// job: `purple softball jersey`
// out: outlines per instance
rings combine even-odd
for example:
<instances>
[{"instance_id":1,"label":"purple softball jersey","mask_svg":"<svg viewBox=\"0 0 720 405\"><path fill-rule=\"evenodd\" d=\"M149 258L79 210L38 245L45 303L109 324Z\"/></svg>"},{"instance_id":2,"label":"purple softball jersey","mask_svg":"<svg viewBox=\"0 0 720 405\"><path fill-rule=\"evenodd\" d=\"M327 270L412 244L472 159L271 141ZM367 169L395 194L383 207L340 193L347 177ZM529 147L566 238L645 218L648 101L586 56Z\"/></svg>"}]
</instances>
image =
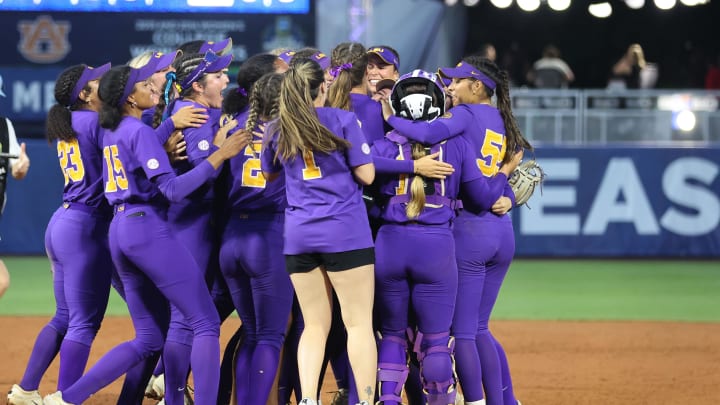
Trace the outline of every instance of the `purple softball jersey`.
<instances>
[{"instance_id":1,"label":"purple softball jersey","mask_svg":"<svg viewBox=\"0 0 720 405\"><path fill-rule=\"evenodd\" d=\"M97 208L110 214L108 203L103 196L103 183L102 172L103 168L102 145L102 136L98 121L98 113L91 111L72 111L72 126L78 137L70 141L57 141L57 151L61 169L65 178L65 184L63 192L63 201L75 203Z\"/></svg>"},{"instance_id":2,"label":"purple softball jersey","mask_svg":"<svg viewBox=\"0 0 720 405\"><path fill-rule=\"evenodd\" d=\"M333 253L372 247L373 243L365 208L362 199L362 187L355 181L351 169L372 162L370 148L358 123L357 116L353 113L334 108L316 108L321 123L338 136L347 140L352 144L349 149L328 154L308 152L298 155L293 160L285 161L280 157L275 161L276 140L275 136L267 143L267 149L261 156L262 170L266 172L277 172L284 168L288 206L286 213L284 254L321 253Z\"/></svg>"},{"instance_id":3,"label":"purple softball jersey","mask_svg":"<svg viewBox=\"0 0 720 405\"><path fill-rule=\"evenodd\" d=\"M477 168L471 152L469 143L462 137L455 137L439 145L430 152L440 152L439 160L449 163L456 168L456 173L444 179L435 181L435 197L441 197L436 199L426 195L427 200L425 208L412 222L428 225L440 225L448 223L454 216L454 208L451 203L456 199L460 190L461 183L466 183L482 178L482 174ZM379 177L380 193L390 199L382 214L382 218L385 222L401 224L411 222L407 217L405 210L407 200L400 203L394 203L394 197L407 196L409 200L410 185L415 176L402 174L398 176L383 176ZM401 160L412 160L411 145L405 137L394 131L386 137L375 142L372 148L373 155Z\"/></svg>"},{"instance_id":4,"label":"purple softball jersey","mask_svg":"<svg viewBox=\"0 0 720 405\"><path fill-rule=\"evenodd\" d=\"M230 174L227 178L228 183L228 191L227 206L232 210L239 211L270 212L283 213L287 205L285 194L285 179L282 177L273 182L267 182L262 173L261 162L260 158L263 152L262 145L265 134L266 123L259 121L253 130L253 143L247 146L244 151L228 161ZM248 115L247 111L234 116L238 123L238 128L244 128Z\"/></svg>"},{"instance_id":5,"label":"purple softball jersey","mask_svg":"<svg viewBox=\"0 0 720 405\"><path fill-rule=\"evenodd\" d=\"M103 172L103 177L105 184L105 196L111 205L126 203L152 202L166 205L167 201L158 188L150 179L173 171L165 151L155 135L153 129L134 117L124 117L115 131L104 131L103 142L103 154L106 168Z\"/></svg>"},{"instance_id":6,"label":"purple softball jersey","mask_svg":"<svg viewBox=\"0 0 720 405\"><path fill-rule=\"evenodd\" d=\"M361 123L361 126L367 140L368 144L372 145L376 140L381 139L385 136L385 123L383 119L381 104L370 97L366 95L354 93L350 93L351 110L356 114Z\"/></svg>"}]
</instances>

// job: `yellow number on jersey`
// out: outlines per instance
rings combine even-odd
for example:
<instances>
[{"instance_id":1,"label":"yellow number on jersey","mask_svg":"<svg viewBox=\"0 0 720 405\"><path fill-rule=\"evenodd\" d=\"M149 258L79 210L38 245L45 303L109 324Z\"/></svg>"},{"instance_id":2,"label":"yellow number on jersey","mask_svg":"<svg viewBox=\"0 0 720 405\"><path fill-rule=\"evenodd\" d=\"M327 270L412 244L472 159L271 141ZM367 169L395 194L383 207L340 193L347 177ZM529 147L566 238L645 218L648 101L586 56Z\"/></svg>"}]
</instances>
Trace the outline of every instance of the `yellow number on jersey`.
<instances>
[{"instance_id":1,"label":"yellow number on jersey","mask_svg":"<svg viewBox=\"0 0 720 405\"><path fill-rule=\"evenodd\" d=\"M118 190L127 190L128 186L128 182L122 162L118 159L118 149L116 145L105 146L103 150L108 176L108 180L105 185L105 192L114 192Z\"/></svg>"},{"instance_id":2,"label":"yellow number on jersey","mask_svg":"<svg viewBox=\"0 0 720 405\"><path fill-rule=\"evenodd\" d=\"M71 181L78 182L83 179L85 172L83 163L81 157L79 144L77 138L70 141L58 141L57 145L57 149L60 166L64 176L66 185Z\"/></svg>"},{"instance_id":3,"label":"yellow number on jersey","mask_svg":"<svg viewBox=\"0 0 720 405\"><path fill-rule=\"evenodd\" d=\"M506 141L504 135L488 129L485 132L484 141L480 153L482 157L477 159L477 164L479 168L484 175L489 177L495 175L499 169L499 164L502 160L506 151Z\"/></svg>"},{"instance_id":4,"label":"yellow number on jersey","mask_svg":"<svg viewBox=\"0 0 720 405\"><path fill-rule=\"evenodd\" d=\"M312 151L305 151L303 154L303 158L305 166L302 171L303 175L303 180L310 180L322 178L322 174L321 170L317 165L315 161L314 155Z\"/></svg>"},{"instance_id":5,"label":"yellow number on jersey","mask_svg":"<svg viewBox=\"0 0 720 405\"><path fill-rule=\"evenodd\" d=\"M260 155L262 147L262 143L252 143L247 145L244 151L244 155L250 157L244 163L242 173L241 185L247 187L262 188L266 188L266 180L262 174L260 158L255 157Z\"/></svg>"},{"instance_id":6,"label":"yellow number on jersey","mask_svg":"<svg viewBox=\"0 0 720 405\"><path fill-rule=\"evenodd\" d=\"M408 174L400 174L399 177L398 185L395 189L395 195L403 195L407 194L408 190ZM398 145L399 150L399 154L396 160L406 160L403 154L402 145Z\"/></svg>"}]
</instances>

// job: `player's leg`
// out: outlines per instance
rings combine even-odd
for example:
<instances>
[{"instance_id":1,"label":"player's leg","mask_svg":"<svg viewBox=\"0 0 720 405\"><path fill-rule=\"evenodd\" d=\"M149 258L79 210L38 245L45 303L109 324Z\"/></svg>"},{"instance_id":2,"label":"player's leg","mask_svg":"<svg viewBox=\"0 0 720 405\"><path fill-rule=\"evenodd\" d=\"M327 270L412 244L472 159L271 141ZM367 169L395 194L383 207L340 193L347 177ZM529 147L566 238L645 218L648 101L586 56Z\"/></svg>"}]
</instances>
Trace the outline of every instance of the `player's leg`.
<instances>
[{"instance_id":1,"label":"player's leg","mask_svg":"<svg viewBox=\"0 0 720 405\"><path fill-rule=\"evenodd\" d=\"M484 393L482 385L482 369L476 343L476 338L478 327L478 316L486 273L485 264L487 258L492 256L498 244L493 235L487 235L478 220L471 216L461 214L456 220L454 231L458 272L458 289L455 308L451 330L456 342L455 353L456 369L460 383L463 388L463 394L467 402L476 402L484 399Z\"/></svg>"},{"instance_id":2,"label":"player's leg","mask_svg":"<svg viewBox=\"0 0 720 405\"><path fill-rule=\"evenodd\" d=\"M323 255L329 279L337 295L343 321L348 337L347 344L348 355L355 380L360 403L373 403L375 396L375 384L377 369L377 348L373 330L373 307L375 287L374 272L375 253L373 248L369 248Z\"/></svg>"},{"instance_id":3,"label":"player's leg","mask_svg":"<svg viewBox=\"0 0 720 405\"><path fill-rule=\"evenodd\" d=\"M428 404L455 404L456 384L454 370L454 340L449 336L458 285L457 270L455 259L455 245L453 235L449 229L423 227L409 237L415 256L415 263L411 268L411 276L414 284L411 290L411 297L417 320L418 333L414 343L414 348L421 366L421 376Z\"/></svg>"},{"instance_id":4,"label":"player's leg","mask_svg":"<svg viewBox=\"0 0 720 405\"><path fill-rule=\"evenodd\" d=\"M317 402L318 383L324 357L325 346L331 323L331 287L330 282L324 270L317 266L308 271L302 272L308 268L307 255L294 255L286 257L286 266L291 274L291 280L304 318L304 328L299 342L297 355L299 376L303 399L307 398Z\"/></svg>"},{"instance_id":5,"label":"player's leg","mask_svg":"<svg viewBox=\"0 0 720 405\"><path fill-rule=\"evenodd\" d=\"M380 334L378 353L377 377L380 403L390 405L396 405L401 403L401 393L408 374L407 357L407 343L408 311L410 296L410 290L406 272L407 264L408 248L405 244L405 235L403 227L384 225L379 230L376 238L375 289L375 306L376 321Z\"/></svg>"},{"instance_id":6,"label":"player's leg","mask_svg":"<svg viewBox=\"0 0 720 405\"><path fill-rule=\"evenodd\" d=\"M503 405L503 400L502 387L503 387L501 367L495 340L489 329L489 320L501 287L510 265L515 248L514 238L512 230L512 225L508 222L505 226L497 227L493 233L498 245L497 253L493 259L487 263L485 280L481 298L478 327L476 338L476 343L480 360L482 366L483 384L488 405Z\"/></svg>"}]
</instances>

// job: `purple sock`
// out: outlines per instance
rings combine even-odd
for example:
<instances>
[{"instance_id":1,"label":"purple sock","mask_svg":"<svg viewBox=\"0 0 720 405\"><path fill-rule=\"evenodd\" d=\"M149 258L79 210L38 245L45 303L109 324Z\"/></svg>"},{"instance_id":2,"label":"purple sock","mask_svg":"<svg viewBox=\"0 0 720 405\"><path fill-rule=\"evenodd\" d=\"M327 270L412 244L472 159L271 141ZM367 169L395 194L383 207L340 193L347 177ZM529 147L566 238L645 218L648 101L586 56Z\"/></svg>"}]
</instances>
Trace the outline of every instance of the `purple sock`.
<instances>
[{"instance_id":1,"label":"purple sock","mask_svg":"<svg viewBox=\"0 0 720 405\"><path fill-rule=\"evenodd\" d=\"M74 404L80 404L87 400L90 396L111 383L121 376L128 370L138 364L144 358L140 351L135 348L134 341L130 341L121 344L112 349L106 354L80 379L74 384L63 392L62 396L64 401Z\"/></svg>"},{"instance_id":2,"label":"purple sock","mask_svg":"<svg viewBox=\"0 0 720 405\"><path fill-rule=\"evenodd\" d=\"M501 345L493 335L493 340L497 351L501 370L503 388L503 401L505 405L517 405L517 400L514 394L512 379L510 374L509 365L505 351Z\"/></svg>"},{"instance_id":3,"label":"purple sock","mask_svg":"<svg viewBox=\"0 0 720 405\"><path fill-rule=\"evenodd\" d=\"M77 381L82 375L87 364L90 351L90 346L82 343L66 340L64 340L60 348L60 364L57 389L62 392Z\"/></svg>"},{"instance_id":4,"label":"purple sock","mask_svg":"<svg viewBox=\"0 0 720 405\"><path fill-rule=\"evenodd\" d=\"M237 395L237 404L246 404L250 394L250 373L252 357L256 346L256 342L252 336L246 336L236 356L235 375L236 383L235 387Z\"/></svg>"},{"instance_id":5,"label":"purple sock","mask_svg":"<svg viewBox=\"0 0 720 405\"><path fill-rule=\"evenodd\" d=\"M146 388L153 371L159 360L160 356L160 351L143 360L127 372L125 378L117 403L118 405L125 404L141 404L143 400Z\"/></svg>"},{"instance_id":6,"label":"purple sock","mask_svg":"<svg viewBox=\"0 0 720 405\"><path fill-rule=\"evenodd\" d=\"M272 345L260 343L256 345L252 358L249 378L250 382L249 385L252 389L248 397L248 404L253 405L263 405L267 403L277 370L279 361L280 349Z\"/></svg>"},{"instance_id":7,"label":"purple sock","mask_svg":"<svg viewBox=\"0 0 720 405\"><path fill-rule=\"evenodd\" d=\"M172 341L166 341L164 346L162 358L163 358L165 379L165 403L168 405L180 405L184 404L184 392L187 382L187 377L190 365L190 359L192 347L188 345Z\"/></svg>"},{"instance_id":8,"label":"purple sock","mask_svg":"<svg viewBox=\"0 0 720 405\"><path fill-rule=\"evenodd\" d=\"M40 381L50 364L59 351L64 335L59 333L55 329L47 324L40 332L37 337L23 377L19 385L25 390L30 391L38 389Z\"/></svg>"},{"instance_id":9,"label":"purple sock","mask_svg":"<svg viewBox=\"0 0 720 405\"><path fill-rule=\"evenodd\" d=\"M457 374L463 389L463 394L467 402L472 402L482 400L484 396L482 385L482 371L476 344L474 340L456 338L455 357Z\"/></svg>"},{"instance_id":10,"label":"purple sock","mask_svg":"<svg viewBox=\"0 0 720 405\"><path fill-rule=\"evenodd\" d=\"M195 386L195 402L199 404L217 404L218 385L220 376L220 353L219 336L194 335L191 357L191 365Z\"/></svg>"},{"instance_id":11,"label":"purple sock","mask_svg":"<svg viewBox=\"0 0 720 405\"><path fill-rule=\"evenodd\" d=\"M476 337L476 341L480 362L482 366L482 380L485 391L487 405L503 405L502 382L500 363L495 345L494 340L488 329L480 332Z\"/></svg>"}]
</instances>

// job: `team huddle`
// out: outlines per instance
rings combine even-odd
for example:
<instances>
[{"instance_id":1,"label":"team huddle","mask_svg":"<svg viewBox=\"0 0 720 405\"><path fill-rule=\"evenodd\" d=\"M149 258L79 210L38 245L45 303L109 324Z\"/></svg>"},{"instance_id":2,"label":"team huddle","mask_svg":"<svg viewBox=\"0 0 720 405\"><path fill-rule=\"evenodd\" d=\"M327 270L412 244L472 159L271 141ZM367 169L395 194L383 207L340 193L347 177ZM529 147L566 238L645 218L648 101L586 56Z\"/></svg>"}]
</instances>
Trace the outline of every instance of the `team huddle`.
<instances>
[{"instance_id":1,"label":"team huddle","mask_svg":"<svg viewBox=\"0 0 720 405\"><path fill-rule=\"evenodd\" d=\"M61 72L55 84L55 104L47 115L47 138L56 145L65 183L62 203L48 224L44 243L52 264L56 314L39 333L22 380L8 393L8 404L81 404L115 379L126 376L117 404L141 404L145 395L170 405L263 404L318 404L326 366L331 365L339 391L332 404L517 404L504 349L488 330L488 321L515 250L512 222L507 214L518 202L508 180L531 145L521 134L511 110L507 74L488 59L472 56L435 73L418 70L400 75L398 52L387 46L366 47L352 42L338 44L329 56L313 48L254 55L239 67L236 86L228 87L232 40L217 42L193 41L169 55L149 51L118 67L75 65ZM113 348L86 371L91 346L103 319L111 286L126 301L136 337ZM42 397L38 391L40 381L57 354L60 358L57 392ZM220 324L236 310L242 323L221 356ZM194 391L187 385L191 371Z\"/></svg>"}]
</instances>

